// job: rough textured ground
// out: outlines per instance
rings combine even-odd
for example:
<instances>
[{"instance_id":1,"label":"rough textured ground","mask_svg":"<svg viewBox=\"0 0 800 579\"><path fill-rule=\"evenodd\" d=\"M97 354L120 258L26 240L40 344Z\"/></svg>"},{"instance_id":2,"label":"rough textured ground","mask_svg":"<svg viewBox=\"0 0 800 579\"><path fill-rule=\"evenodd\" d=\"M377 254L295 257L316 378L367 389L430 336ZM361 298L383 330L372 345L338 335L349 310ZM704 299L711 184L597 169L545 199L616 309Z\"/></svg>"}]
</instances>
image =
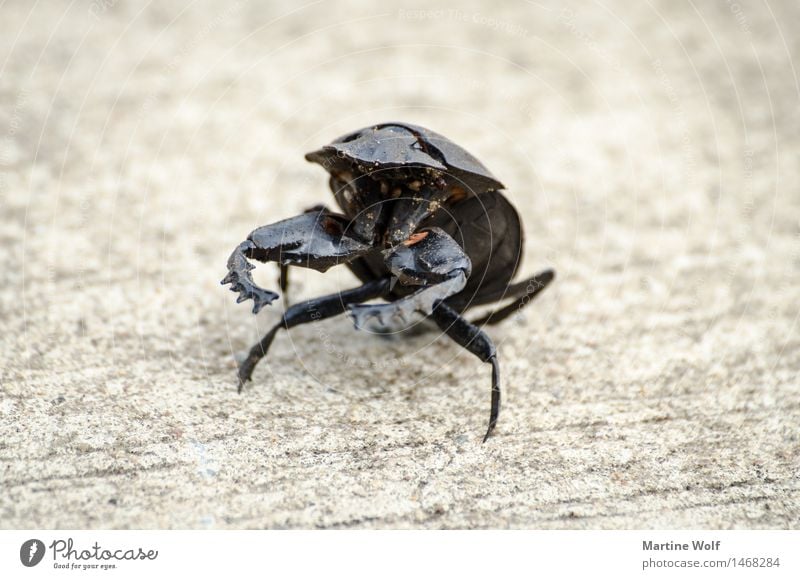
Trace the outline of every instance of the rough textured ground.
<instances>
[{"instance_id":1,"label":"rough textured ground","mask_svg":"<svg viewBox=\"0 0 800 579\"><path fill-rule=\"evenodd\" d=\"M800 125L797 2L733 3L581 3L441 4L309 3L134 3L97 0L93 3L5 2L0 19L1 290L0 526L62 528L345 527L800 528L800 339L797 322L800 263ZM424 124L467 146L502 179L524 218L527 236L523 275L551 265L559 274L556 284L522 315L491 329L503 360L505 403L495 438L480 445L488 413L489 369L435 333L387 341L356 331L345 317L281 335L246 396L235 395L234 359L279 317L283 302L255 317L219 284L228 253L251 229L329 199L324 171L305 162L301 154L348 130L390 118ZM356 284L348 271L295 274L294 301ZM275 285L275 270L265 265L255 272L262 283Z\"/></svg>"}]
</instances>

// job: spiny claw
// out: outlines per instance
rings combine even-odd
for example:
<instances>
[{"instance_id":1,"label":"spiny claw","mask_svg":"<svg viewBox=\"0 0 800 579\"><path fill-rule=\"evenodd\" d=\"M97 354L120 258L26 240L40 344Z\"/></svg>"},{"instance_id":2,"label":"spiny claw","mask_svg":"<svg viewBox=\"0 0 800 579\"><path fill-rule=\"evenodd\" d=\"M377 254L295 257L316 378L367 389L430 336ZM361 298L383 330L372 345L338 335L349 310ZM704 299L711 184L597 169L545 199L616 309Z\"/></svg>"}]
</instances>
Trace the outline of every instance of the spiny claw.
<instances>
[{"instance_id":1,"label":"spiny claw","mask_svg":"<svg viewBox=\"0 0 800 579\"><path fill-rule=\"evenodd\" d=\"M249 299L253 299L254 303L252 312L256 314L266 305L270 304L279 297L277 293L261 288L255 284L248 273L256 267L247 261L245 251L252 248L252 242L246 241L235 250L227 262L229 270L225 277L221 280L221 284L231 284L230 290L240 294L236 301L240 303Z\"/></svg>"},{"instance_id":2,"label":"spiny claw","mask_svg":"<svg viewBox=\"0 0 800 579\"><path fill-rule=\"evenodd\" d=\"M254 303L252 312L256 314L266 305L270 304L280 296L276 293L246 282L236 281L237 275L233 272L221 281L222 284L231 283L230 291L239 292L236 302L241 303L251 298Z\"/></svg>"},{"instance_id":3,"label":"spiny claw","mask_svg":"<svg viewBox=\"0 0 800 579\"><path fill-rule=\"evenodd\" d=\"M379 323L385 328L392 327L391 324L398 328L405 326L419 314L426 316L430 315L437 304L447 296L455 294L462 289L466 283L467 273L463 269L459 269L447 279L431 286L424 286L412 294L392 302L379 304L352 304L348 306L348 313L354 320L356 329L364 329L366 323L373 318L377 318Z\"/></svg>"},{"instance_id":4,"label":"spiny claw","mask_svg":"<svg viewBox=\"0 0 800 579\"><path fill-rule=\"evenodd\" d=\"M351 305L347 305L347 313L352 319L354 323L354 327L359 330L361 330L364 328L364 324L366 320L362 311L360 311L363 306Z\"/></svg>"},{"instance_id":5,"label":"spiny claw","mask_svg":"<svg viewBox=\"0 0 800 579\"><path fill-rule=\"evenodd\" d=\"M352 304L348 306L348 314L353 319L355 328L361 330L363 330L370 319L377 316L378 312L376 310L377 306L372 305Z\"/></svg>"},{"instance_id":6,"label":"spiny claw","mask_svg":"<svg viewBox=\"0 0 800 579\"><path fill-rule=\"evenodd\" d=\"M377 313L377 317L379 322L381 326L386 327L388 324L388 313L386 309L384 308L380 308Z\"/></svg>"},{"instance_id":7,"label":"spiny claw","mask_svg":"<svg viewBox=\"0 0 800 579\"><path fill-rule=\"evenodd\" d=\"M382 328L401 327L407 324L412 317L414 312L413 306L404 301L398 301L393 303L381 304L353 304L348 306L348 314L353 318L356 329L364 329L367 323L372 319L376 319Z\"/></svg>"},{"instance_id":8,"label":"spiny claw","mask_svg":"<svg viewBox=\"0 0 800 579\"><path fill-rule=\"evenodd\" d=\"M409 322L409 320L410 312L407 312L405 308L401 307L397 308L395 313L398 318L405 324Z\"/></svg>"},{"instance_id":9,"label":"spiny claw","mask_svg":"<svg viewBox=\"0 0 800 579\"><path fill-rule=\"evenodd\" d=\"M277 293L257 287L253 287L251 296L254 302L253 309L253 314L258 314L264 305L268 305L270 304L279 297Z\"/></svg>"}]
</instances>

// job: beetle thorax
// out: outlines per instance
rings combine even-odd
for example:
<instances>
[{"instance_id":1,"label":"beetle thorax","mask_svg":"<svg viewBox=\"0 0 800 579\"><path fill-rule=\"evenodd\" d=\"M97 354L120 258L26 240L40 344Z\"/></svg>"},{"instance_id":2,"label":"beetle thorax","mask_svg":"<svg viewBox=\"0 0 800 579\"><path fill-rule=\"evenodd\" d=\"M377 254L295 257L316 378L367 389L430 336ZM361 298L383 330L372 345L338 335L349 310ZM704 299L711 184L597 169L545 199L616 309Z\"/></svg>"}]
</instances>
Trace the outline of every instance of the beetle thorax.
<instances>
[{"instance_id":1,"label":"beetle thorax","mask_svg":"<svg viewBox=\"0 0 800 579\"><path fill-rule=\"evenodd\" d=\"M351 225L355 233L366 242L387 247L391 247L405 241L423 225L426 220L448 203L455 202L467 196L462 188L451 184L446 174L426 168L395 170L390 169L369 171L367 167L356 166L331 173L331 185L336 199L346 215L352 219Z\"/></svg>"}]
</instances>

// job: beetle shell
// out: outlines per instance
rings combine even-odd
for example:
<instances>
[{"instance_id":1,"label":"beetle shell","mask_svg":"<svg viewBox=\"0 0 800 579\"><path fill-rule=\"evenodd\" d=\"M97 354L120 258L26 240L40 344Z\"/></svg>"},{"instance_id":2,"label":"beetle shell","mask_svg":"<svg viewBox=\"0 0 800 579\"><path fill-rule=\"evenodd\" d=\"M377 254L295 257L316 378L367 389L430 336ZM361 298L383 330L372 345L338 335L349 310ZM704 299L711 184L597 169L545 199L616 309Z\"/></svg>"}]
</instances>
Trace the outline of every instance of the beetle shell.
<instances>
[{"instance_id":1,"label":"beetle shell","mask_svg":"<svg viewBox=\"0 0 800 579\"><path fill-rule=\"evenodd\" d=\"M431 172L443 172L458 180L466 191L476 195L491 190L504 189L503 185L478 159L461 147L440 134L420 126L395 122L366 127L335 139L332 143L305 155L308 161L319 163L328 169L341 167L341 160L360 166L364 172L390 170L426 169Z\"/></svg>"}]
</instances>

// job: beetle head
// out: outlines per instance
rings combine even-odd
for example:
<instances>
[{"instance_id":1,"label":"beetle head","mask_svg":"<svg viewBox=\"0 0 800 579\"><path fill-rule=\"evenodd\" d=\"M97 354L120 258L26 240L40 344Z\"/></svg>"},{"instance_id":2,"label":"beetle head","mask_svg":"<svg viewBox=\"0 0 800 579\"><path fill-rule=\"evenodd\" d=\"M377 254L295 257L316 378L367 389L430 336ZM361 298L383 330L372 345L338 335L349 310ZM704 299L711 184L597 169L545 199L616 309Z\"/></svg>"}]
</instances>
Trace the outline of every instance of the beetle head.
<instances>
[{"instance_id":1,"label":"beetle head","mask_svg":"<svg viewBox=\"0 0 800 579\"><path fill-rule=\"evenodd\" d=\"M395 125L380 125L375 127L365 129L343 136L318 150L307 154L306 159L320 164L330 172L333 168L341 170L342 165L358 168L362 173L383 169L392 169L408 167L427 168L444 172L447 168L439 157L438 152L412 131L406 127Z\"/></svg>"}]
</instances>

